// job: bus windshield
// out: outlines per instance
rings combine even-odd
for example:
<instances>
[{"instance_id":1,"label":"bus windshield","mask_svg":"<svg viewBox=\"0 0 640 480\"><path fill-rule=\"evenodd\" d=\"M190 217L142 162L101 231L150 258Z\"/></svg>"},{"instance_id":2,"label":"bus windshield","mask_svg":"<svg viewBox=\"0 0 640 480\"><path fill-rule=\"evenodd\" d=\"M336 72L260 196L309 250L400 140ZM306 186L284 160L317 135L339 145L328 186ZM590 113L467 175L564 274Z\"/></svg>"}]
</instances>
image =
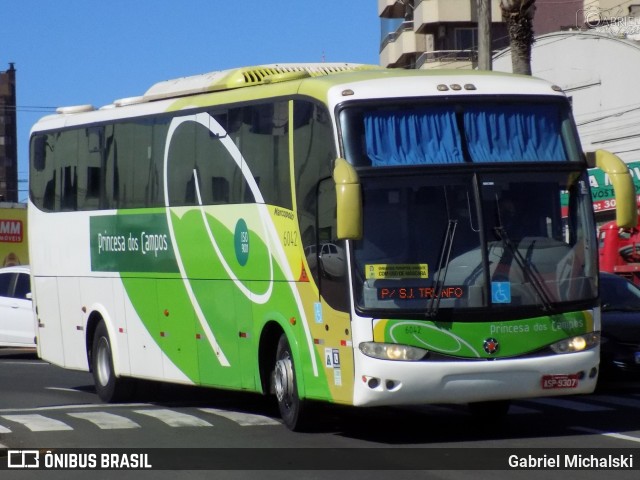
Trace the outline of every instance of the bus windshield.
<instances>
[{"instance_id":1,"label":"bus windshield","mask_svg":"<svg viewBox=\"0 0 640 480\"><path fill-rule=\"evenodd\" d=\"M588 252L595 247L588 182L575 162L581 157L571 129L564 126L567 113L562 103L528 105L519 112L512 105L473 105L400 108L393 112L388 108L359 108L342 111L342 127L350 133L344 136L347 159L357 166L377 167L360 170L364 211L364 237L353 244L354 288L357 307L362 310L384 310L419 312L434 315L438 312L490 308L507 312L520 308L550 313L559 311L560 305L593 300L597 296L596 266ZM392 168L399 165L412 165L410 173ZM568 193L569 207L562 205Z\"/></svg>"},{"instance_id":2,"label":"bus windshield","mask_svg":"<svg viewBox=\"0 0 640 480\"><path fill-rule=\"evenodd\" d=\"M532 307L551 312L562 302L577 302L595 298L597 292L595 280L596 265L586 260L595 240L588 211L590 199L585 179L576 172L506 173L387 176L363 177L364 238L354 243L356 304L362 309L417 310L434 313L439 309ZM562 217L561 194L567 190L572 194L568 220Z\"/></svg>"}]
</instances>

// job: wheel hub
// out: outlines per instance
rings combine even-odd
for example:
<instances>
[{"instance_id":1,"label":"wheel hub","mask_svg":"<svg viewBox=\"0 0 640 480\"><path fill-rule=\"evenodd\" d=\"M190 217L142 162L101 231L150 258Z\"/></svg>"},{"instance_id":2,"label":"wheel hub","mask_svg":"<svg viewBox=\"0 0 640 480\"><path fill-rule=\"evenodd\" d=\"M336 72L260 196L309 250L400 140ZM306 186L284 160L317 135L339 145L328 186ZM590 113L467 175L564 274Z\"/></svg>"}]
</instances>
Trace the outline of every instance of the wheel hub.
<instances>
[{"instance_id":1,"label":"wheel hub","mask_svg":"<svg viewBox=\"0 0 640 480\"><path fill-rule=\"evenodd\" d=\"M96 362L96 371L98 379L101 385L104 386L108 383L111 373L110 361L109 356L109 348L107 340L101 337L96 354L97 355Z\"/></svg>"},{"instance_id":2,"label":"wheel hub","mask_svg":"<svg viewBox=\"0 0 640 480\"><path fill-rule=\"evenodd\" d=\"M293 372L291 359L287 357L277 361L275 367L275 390L276 396L279 402L290 398L293 390Z\"/></svg>"}]
</instances>

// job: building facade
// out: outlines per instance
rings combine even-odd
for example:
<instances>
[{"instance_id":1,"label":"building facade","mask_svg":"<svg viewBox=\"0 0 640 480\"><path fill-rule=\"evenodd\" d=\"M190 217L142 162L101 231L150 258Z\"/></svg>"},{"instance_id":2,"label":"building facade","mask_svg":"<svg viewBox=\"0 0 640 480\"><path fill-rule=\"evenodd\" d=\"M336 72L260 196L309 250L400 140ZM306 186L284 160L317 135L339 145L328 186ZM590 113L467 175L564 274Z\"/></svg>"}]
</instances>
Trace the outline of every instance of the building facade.
<instances>
[{"instance_id":1,"label":"building facade","mask_svg":"<svg viewBox=\"0 0 640 480\"><path fill-rule=\"evenodd\" d=\"M381 22L380 62L382 66L396 68L476 68L477 62L478 30L477 0L378 0L378 12ZM621 2L617 0L536 0L536 9L533 21L533 28L535 36L559 31L592 28L603 23L615 13L628 15L634 2ZM495 53L509 46L509 39L500 8L500 0L491 0L491 49Z\"/></svg>"},{"instance_id":2,"label":"building facade","mask_svg":"<svg viewBox=\"0 0 640 480\"><path fill-rule=\"evenodd\" d=\"M0 202L18 202L18 176L17 153L16 98L15 66L11 63L9 69L5 71L0 71Z\"/></svg>"},{"instance_id":3,"label":"building facade","mask_svg":"<svg viewBox=\"0 0 640 480\"><path fill-rule=\"evenodd\" d=\"M378 0L378 14L381 20L380 64L385 67L430 69L437 68L474 68L477 62L477 13L476 0ZM505 26L502 21L500 9L500 0L491 0L492 32L492 50L499 50L509 45Z\"/></svg>"}]
</instances>

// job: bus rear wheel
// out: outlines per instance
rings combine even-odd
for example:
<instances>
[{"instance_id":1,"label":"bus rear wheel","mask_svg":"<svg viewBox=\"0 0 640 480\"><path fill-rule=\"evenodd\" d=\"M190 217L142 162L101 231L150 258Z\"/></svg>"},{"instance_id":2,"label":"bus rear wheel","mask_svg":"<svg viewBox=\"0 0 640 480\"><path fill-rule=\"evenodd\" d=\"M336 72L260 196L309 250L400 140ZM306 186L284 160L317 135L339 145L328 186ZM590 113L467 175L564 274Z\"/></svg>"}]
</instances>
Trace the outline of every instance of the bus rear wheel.
<instances>
[{"instance_id":1,"label":"bus rear wheel","mask_svg":"<svg viewBox=\"0 0 640 480\"><path fill-rule=\"evenodd\" d=\"M91 361L92 372L96 391L101 400L111 403L114 403L130 399L133 394L133 380L116 376L114 371L111 344L106 326L102 320L96 328L93 339Z\"/></svg>"},{"instance_id":2,"label":"bus rear wheel","mask_svg":"<svg viewBox=\"0 0 640 480\"><path fill-rule=\"evenodd\" d=\"M281 417L285 425L292 431L299 431L303 429L305 424L305 402L299 397L296 378L295 377L295 367L291 350L287 337L283 333L279 340L276 352L276 360L273 375L273 385Z\"/></svg>"}]
</instances>

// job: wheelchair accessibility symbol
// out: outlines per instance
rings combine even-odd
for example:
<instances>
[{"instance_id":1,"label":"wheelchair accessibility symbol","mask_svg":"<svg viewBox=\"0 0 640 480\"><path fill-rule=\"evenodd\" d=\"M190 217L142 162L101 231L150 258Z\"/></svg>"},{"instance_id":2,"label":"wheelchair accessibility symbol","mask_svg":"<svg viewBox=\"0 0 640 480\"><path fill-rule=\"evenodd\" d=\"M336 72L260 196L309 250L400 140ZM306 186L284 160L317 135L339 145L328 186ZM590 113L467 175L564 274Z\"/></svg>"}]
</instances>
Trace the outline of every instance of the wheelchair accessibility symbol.
<instances>
[{"instance_id":1,"label":"wheelchair accessibility symbol","mask_svg":"<svg viewBox=\"0 0 640 480\"><path fill-rule=\"evenodd\" d=\"M511 290L509 282L491 282L492 303L511 303Z\"/></svg>"}]
</instances>

